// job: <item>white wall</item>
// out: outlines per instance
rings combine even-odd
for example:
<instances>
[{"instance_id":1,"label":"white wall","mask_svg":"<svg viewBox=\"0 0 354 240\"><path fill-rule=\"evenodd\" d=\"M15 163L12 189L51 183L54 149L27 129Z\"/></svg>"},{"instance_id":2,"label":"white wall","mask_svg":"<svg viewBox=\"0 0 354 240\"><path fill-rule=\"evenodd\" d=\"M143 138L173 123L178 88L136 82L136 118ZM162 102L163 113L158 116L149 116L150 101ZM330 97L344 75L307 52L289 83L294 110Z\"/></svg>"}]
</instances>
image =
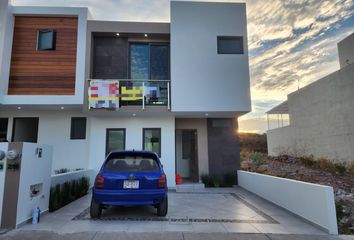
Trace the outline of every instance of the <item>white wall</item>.
<instances>
[{"instance_id":1,"label":"white wall","mask_svg":"<svg viewBox=\"0 0 354 240\"><path fill-rule=\"evenodd\" d=\"M296 153L296 155L314 155L315 158L324 158L334 160L352 162L354 161L354 110L354 93L353 95L354 83L353 79L354 73L354 63L346 67L323 78L289 95L288 96L288 101L290 121L290 126L278 129L274 129L267 132L268 148L268 152L272 155L277 155L283 152Z\"/></svg>"},{"instance_id":2,"label":"white wall","mask_svg":"<svg viewBox=\"0 0 354 240\"><path fill-rule=\"evenodd\" d=\"M36 207L40 208L41 212L47 211L49 206L49 198L51 182L52 147L51 146L39 144L29 143L24 143L23 145L20 178L18 201L17 210L17 217L16 224L18 225L23 223L32 217L33 211ZM42 193L35 197L31 198L30 193L30 186L35 184L39 184L43 183ZM36 154L36 148L42 148L42 157L38 158Z\"/></svg>"},{"instance_id":3,"label":"white wall","mask_svg":"<svg viewBox=\"0 0 354 240\"><path fill-rule=\"evenodd\" d=\"M5 156L5 159L1 160L3 164L4 168L3 170L0 170L0 224L1 226L2 210L3 205L4 187L5 181L6 163L7 161ZM6 154L8 150L8 143L0 143L0 151L2 151Z\"/></svg>"},{"instance_id":4,"label":"white wall","mask_svg":"<svg viewBox=\"0 0 354 240\"><path fill-rule=\"evenodd\" d=\"M81 168L87 168L88 164L89 130L86 133L86 139L82 140L70 140L71 117L79 117L86 116L79 112L57 111L27 111L20 110L16 111L0 111L0 117L9 117L8 132L7 140L11 142L11 138L13 122L13 117L39 117L38 136L38 143L43 144L47 144L53 146L53 162L52 169L53 171L60 168L68 168L72 169ZM89 117L87 120L87 127L89 124Z\"/></svg>"},{"instance_id":5,"label":"white wall","mask_svg":"<svg viewBox=\"0 0 354 240\"><path fill-rule=\"evenodd\" d=\"M52 175L51 178L51 186L55 186L58 184L62 184L66 182L69 182L73 180L77 180L83 177L89 177L90 179L90 186L93 186L96 175L96 171L92 169L87 169L89 170L82 170L69 172L60 174Z\"/></svg>"},{"instance_id":6,"label":"white wall","mask_svg":"<svg viewBox=\"0 0 354 240\"><path fill-rule=\"evenodd\" d=\"M13 18L11 14L11 9L8 4L10 0L0 0L0 102L1 104L1 99L3 95L7 94L7 89L9 77L11 54L12 39L13 31Z\"/></svg>"},{"instance_id":7,"label":"white wall","mask_svg":"<svg viewBox=\"0 0 354 240\"><path fill-rule=\"evenodd\" d=\"M338 52L339 56L340 66L342 68L348 65L349 64L354 64L354 32L347 37L338 43Z\"/></svg>"},{"instance_id":8,"label":"white wall","mask_svg":"<svg viewBox=\"0 0 354 240\"><path fill-rule=\"evenodd\" d=\"M106 128L126 128L126 149L129 150L133 149L140 150L142 149L143 139L143 128L161 128L161 160L168 179L168 186L171 187L175 186L175 121L174 117L154 117L138 118L130 117L126 118L98 117L91 117L90 122L90 130L89 163L89 168L98 171L105 159L106 135Z\"/></svg>"},{"instance_id":9,"label":"white wall","mask_svg":"<svg viewBox=\"0 0 354 240\"><path fill-rule=\"evenodd\" d=\"M226 112L251 111L250 96L249 67L248 57L247 38L246 5L243 3L217 3L173 1L171 3L171 103L173 112ZM244 54L217 54L217 36L243 36L244 44Z\"/></svg>"},{"instance_id":10,"label":"white wall","mask_svg":"<svg viewBox=\"0 0 354 240\"><path fill-rule=\"evenodd\" d=\"M333 191L332 187L287 179L243 171L238 171L238 184L243 188L260 196L261 197L278 205L327 230L331 234L338 234L335 204Z\"/></svg>"}]
</instances>

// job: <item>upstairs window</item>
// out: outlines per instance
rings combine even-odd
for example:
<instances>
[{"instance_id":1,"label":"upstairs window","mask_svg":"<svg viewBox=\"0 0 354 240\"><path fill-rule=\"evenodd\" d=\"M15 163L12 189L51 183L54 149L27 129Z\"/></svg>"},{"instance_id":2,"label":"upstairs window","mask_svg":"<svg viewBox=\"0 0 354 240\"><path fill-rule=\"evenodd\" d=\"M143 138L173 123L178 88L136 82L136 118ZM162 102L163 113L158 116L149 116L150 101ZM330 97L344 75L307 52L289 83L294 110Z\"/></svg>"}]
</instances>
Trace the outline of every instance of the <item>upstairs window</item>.
<instances>
[{"instance_id":1,"label":"upstairs window","mask_svg":"<svg viewBox=\"0 0 354 240\"><path fill-rule=\"evenodd\" d=\"M55 50L56 44L56 32L53 30L38 30L37 35L37 49L38 51L51 50Z\"/></svg>"},{"instance_id":2,"label":"upstairs window","mask_svg":"<svg viewBox=\"0 0 354 240\"><path fill-rule=\"evenodd\" d=\"M217 50L218 54L242 54L244 53L243 44L243 37L239 36L218 36L217 39Z\"/></svg>"},{"instance_id":3,"label":"upstairs window","mask_svg":"<svg viewBox=\"0 0 354 240\"><path fill-rule=\"evenodd\" d=\"M86 137L86 118L84 117L73 117L71 120L71 138L72 140L81 139L85 139Z\"/></svg>"}]
</instances>

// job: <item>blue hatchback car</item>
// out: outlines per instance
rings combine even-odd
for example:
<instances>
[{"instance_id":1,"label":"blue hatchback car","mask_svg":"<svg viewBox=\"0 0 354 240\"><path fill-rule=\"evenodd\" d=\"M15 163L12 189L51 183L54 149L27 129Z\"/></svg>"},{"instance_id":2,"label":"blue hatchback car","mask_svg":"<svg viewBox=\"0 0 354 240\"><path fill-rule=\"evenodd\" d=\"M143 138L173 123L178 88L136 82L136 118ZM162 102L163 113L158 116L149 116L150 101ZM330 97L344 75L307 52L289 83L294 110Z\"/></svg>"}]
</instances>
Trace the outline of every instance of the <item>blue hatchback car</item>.
<instances>
[{"instance_id":1,"label":"blue hatchback car","mask_svg":"<svg viewBox=\"0 0 354 240\"><path fill-rule=\"evenodd\" d=\"M124 206L139 205L153 205L157 210L157 216L166 216L168 210L167 181L160 159L156 153L148 151L131 151L113 151L109 153L99 172L96 177L94 186L92 192L92 197L90 209L90 217L97 218L101 216L102 210L106 205L120 205Z\"/></svg>"}]
</instances>

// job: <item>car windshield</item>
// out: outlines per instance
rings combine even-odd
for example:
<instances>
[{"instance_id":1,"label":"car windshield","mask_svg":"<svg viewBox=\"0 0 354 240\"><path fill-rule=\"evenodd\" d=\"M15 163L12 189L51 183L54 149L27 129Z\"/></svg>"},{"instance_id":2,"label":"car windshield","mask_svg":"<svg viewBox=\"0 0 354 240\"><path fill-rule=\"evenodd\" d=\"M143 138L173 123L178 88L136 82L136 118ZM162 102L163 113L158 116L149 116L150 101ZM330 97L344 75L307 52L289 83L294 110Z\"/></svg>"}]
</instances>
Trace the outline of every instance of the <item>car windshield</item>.
<instances>
[{"instance_id":1,"label":"car windshield","mask_svg":"<svg viewBox=\"0 0 354 240\"><path fill-rule=\"evenodd\" d=\"M159 171L159 167L156 160L150 157L144 156L112 156L114 157L108 159L104 167L105 172L106 171L113 172L157 172Z\"/></svg>"}]
</instances>

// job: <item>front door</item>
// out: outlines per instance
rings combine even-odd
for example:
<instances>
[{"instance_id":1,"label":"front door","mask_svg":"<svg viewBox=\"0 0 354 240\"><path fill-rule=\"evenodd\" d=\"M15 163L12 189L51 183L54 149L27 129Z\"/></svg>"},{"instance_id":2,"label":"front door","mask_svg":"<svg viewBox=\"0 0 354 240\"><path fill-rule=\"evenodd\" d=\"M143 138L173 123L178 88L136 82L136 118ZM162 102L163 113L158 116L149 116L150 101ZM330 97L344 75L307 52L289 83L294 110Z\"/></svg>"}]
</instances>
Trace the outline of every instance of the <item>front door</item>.
<instances>
[{"instance_id":1,"label":"front door","mask_svg":"<svg viewBox=\"0 0 354 240\"><path fill-rule=\"evenodd\" d=\"M199 182L198 160L197 147L197 130L176 130L176 172L183 178L184 182Z\"/></svg>"}]
</instances>

